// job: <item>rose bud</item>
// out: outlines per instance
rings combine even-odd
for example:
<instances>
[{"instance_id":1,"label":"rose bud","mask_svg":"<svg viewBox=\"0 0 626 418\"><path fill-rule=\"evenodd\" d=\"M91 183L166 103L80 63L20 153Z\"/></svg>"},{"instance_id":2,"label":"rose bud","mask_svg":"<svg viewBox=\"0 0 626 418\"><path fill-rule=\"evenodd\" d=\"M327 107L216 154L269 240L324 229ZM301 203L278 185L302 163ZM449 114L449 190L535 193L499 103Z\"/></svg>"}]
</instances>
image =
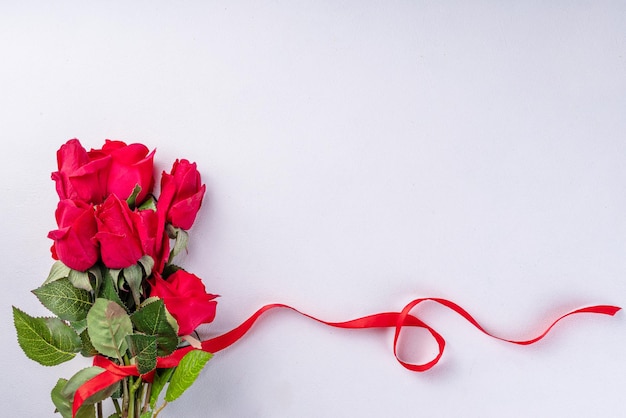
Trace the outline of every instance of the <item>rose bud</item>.
<instances>
[{"instance_id":1,"label":"rose bud","mask_svg":"<svg viewBox=\"0 0 626 418\"><path fill-rule=\"evenodd\" d=\"M55 215L59 229L49 232L48 237L54 240L53 249L53 256L61 261L67 266L75 270L85 271L94 265L98 259L98 248L93 239L97 231L97 226L92 205L79 201L74 201L70 199L66 199L59 202L56 210Z\"/></svg>"},{"instance_id":2,"label":"rose bud","mask_svg":"<svg viewBox=\"0 0 626 418\"><path fill-rule=\"evenodd\" d=\"M100 251L102 260L105 265L110 268L126 268L136 263L144 254L141 240L136 226L139 221L137 213L132 212L125 201L119 199L115 194L111 194L102 205L96 208L95 214L97 223L97 232L95 236L100 245Z\"/></svg>"},{"instance_id":3,"label":"rose bud","mask_svg":"<svg viewBox=\"0 0 626 418\"><path fill-rule=\"evenodd\" d=\"M51 177L56 182L56 189L60 199L68 199L79 200L87 203L98 204L104 201L106 197L108 177L111 160L110 156L104 155L90 157L85 149L83 148L78 139L71 139L61 146L57 153L57 157L58 171L53 173Z\"/></svg>"},{"instance_id":4,"label":"rose bud","mask_svg":"<svg viewBox=\"0 0 626 418\"><path fill-rule=\"evenodd\" d=\"M136 225L142 245L144 254L149 255L153 259L155 264L153 270L158 273L162 272L169 255L169 238L163 228L159 228L159 220L157 214L154 210L149 209L136 212L138 216Z\"/></svg>"},{"instance_id":5,"label":"rose bud","mask_svg":"<svg viewBox=\"0 0 626 418\"><path fill-rule=\"evenodd\" d=\"M111 157L111 163L107 183L107 193L116 195L122 200L128 199L131 195L137 184L141 189L135 200L137 205L141 204L152 190L154 181L153 174L153 161L155 150L149 153L149 149L145 145L137 143L128 145L121 141L116 141L106 140L102 149L96 150L92 149L89 153L90 158L96 158Z\"/></svg>"},{"instance_id":6,"label":"rose bud","mask_svg":"<svg viewBox=\"0 0 626 418\"><path fill-rule=\"evenodd\" d=\"M206 186L201 184L200 174L196 168L196 164L184 159L175 161L170 174L163 172L161 180L161 194L157 204L157 212L175 227L186 230L191 228L197 213L201 206Z\"/></svg>"},{"instance_id":7,"label":"rose bud","mask_svg":"<svg viewBox=\"0 0 626 418\"><path fill-rule=\"evenodd\" d=\"M205 287L200 278L183 270L178 270L165 280L156 274L151 282L152 287L150 296L156 296L162 299L168 312L175 318L179 326L178 336L190 335L199 325L212 322L215 316L217 302L213 300L218 295L207 294Z\"/></svg>"}]
</instances>

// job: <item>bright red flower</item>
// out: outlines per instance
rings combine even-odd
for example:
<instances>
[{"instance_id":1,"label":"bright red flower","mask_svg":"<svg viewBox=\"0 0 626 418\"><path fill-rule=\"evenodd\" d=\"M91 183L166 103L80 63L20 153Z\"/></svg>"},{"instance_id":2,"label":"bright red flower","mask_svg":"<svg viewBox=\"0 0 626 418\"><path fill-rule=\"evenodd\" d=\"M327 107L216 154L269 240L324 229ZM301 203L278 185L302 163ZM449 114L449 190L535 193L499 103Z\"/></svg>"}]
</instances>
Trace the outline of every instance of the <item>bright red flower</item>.
<instances>
[{"instance_id":1,"label":"bright red flower","mask_svg":"<svg viewBox=\"0 0 626 418\"><path fill-rule=\"evenodd\" d=\"M111 157L107 155L94 156L92 159L81 145L78 139L71 139L61 146L57 153L57 157L58 171L52 173L52 178L56 184L56 189L60 199L68 199L79 200L87 203L98 204L106 199L109 170L111 163Z\"/></svg>"},{"instance_id":2,"label":"bright red flower","mask_svg":"<svg viewBox=\"0 0 626 418\"><path fill-rule=\"evenodd\" d=\"M100 245L100 251L102 260L105 265L110 268L123 268L128 267L136 263L144 254L143 247L137 225L140 221L137 213L131 211L126 201L120 200L115 194L111 194L104 203L96 208L97 233L94 235Z\"/></svg>"},{"instance_id":3,"label":"bright red flower","mask_svg":"<svg viewBox=\"0 0 626 418\"><path fill-rule=\"evenodd\" d=\"M121 141L116 141L106 140L102 149L96 150L92 149L88 154L91 159L111 158L111 163L107 180L107 193L117 195L120 199L125 200L129 198L137 184L142 189L136 199L136 203L140 205L152 190L154 181L153 174L153 160L155 151L149 152L149 150L145 145L137 143L127 145L127 144Z\"/></svg>"},{"instance_id":4,"label":"bright red flower","mask_svg":"<svg viewBox=\"0 0 626 418\"><path fill-rule=\"evenodd\" d=\"M70 199L64 199L59 202L55 214L59 229L49 232L48 237L54 240L52 249L53 257L61 260L64 264L73 269L83 271L88 269L96 263L99 255L97 244L93 241L97 231L97 226L93 206L89 204L79 201L74 201Z\"/></svg>"},{"instance_id":5,"label":"bright red flower","mask_svg":"<svg viewBox=\"0 0 626 418\"><path fill-rule=\"evenodd\" d=\"M138 216L136 225L142 245L144 254L149 255L154 260L155 264L153 271L161 273L169 256L169 238L163 228L159 228L159 220L157 214L154 210L149 209L136 212Z\"/></svg>"},{"instance_id":6,"label":"bright red flower","mask_svg":"<svg viewBox=\"0 0 626 418\"><path fill-rule=\"evenodd\" d=\"M186 230L190 229L201 206L203 197L206 189L206 185L202 185L200 176L195 163L191 163L187 160L175 160L170 174L163 172L161 180L161 194L157 204L157 211L162 219L163 218L174 226Z\"/></svg>"},{"instance_id":7,"label":"bright red flower","mask_svg":"<svg viewBox=\"0 0 626 418\"><path fill-rule=\"evenodd\" d=\"M206 293L206 289L200 278L183 270L178 270L165 280L156 274L152 282L152 288L150 296L156 296L163 299L166 308L176 320L179 326L178 334L181 336L191 334L199 325L212 322L215 316L217 302L213 300L218 296Z\"/></svg>"}]
</instances>

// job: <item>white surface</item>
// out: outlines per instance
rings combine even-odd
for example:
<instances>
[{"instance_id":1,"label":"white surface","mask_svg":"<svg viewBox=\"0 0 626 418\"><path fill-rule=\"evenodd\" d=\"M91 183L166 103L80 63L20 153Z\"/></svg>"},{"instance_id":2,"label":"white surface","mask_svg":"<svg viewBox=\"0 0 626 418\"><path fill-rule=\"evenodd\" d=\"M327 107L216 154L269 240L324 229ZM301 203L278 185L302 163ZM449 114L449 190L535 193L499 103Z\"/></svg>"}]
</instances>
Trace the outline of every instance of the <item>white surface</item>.
<instances>
[{"instance_id":1,"label":"white surface","mask_svg":"<svg viewBox=\"0 0 626 418\"><path fill-rule=\"evenodd\" d=\"M106 137L157 147L158 169L168 168L175 158L195 159L209 188L208 199L191 234L190 253L181 263L204 279L210 291L221 294L216 322L203 330L206 334L230 329L264 303L285 302L329 320L342 320L379 311L400 309L410 299L421 296L445 296L463 305L490 329L506 337L530 337L560 313L583 305L603 303L626 306L626 164L626 9L621 2L395 2L144 2L46 2L0 6L0 124L3 140L0 192L3 264L1 384L2 410L14 417L53 417L49 393L58 377L68 377L88 362L81 359L53 368L43 368L20 353L10 318L11 303L35 315L47 313L28 291L40 285L50 267L48 231L54 228L55 191L48 174L55 169L55 150L67 139L78 136L86 147L99 147ZM449 342L441 365L427 374L411 374L396 363L391 353L392 331L344 331L327 328L286 312L269 315L247 338L214 358L189 393L166 408L163 417L460 417L583 417L623 415L626 377L626 325L623 312L614 317L582 316L563 322L546 341L531 347L511 346L485 337L456 315L431 306L419 311ZM421 359L433 348L426 343Z\"/></svg>"}]
</instances>

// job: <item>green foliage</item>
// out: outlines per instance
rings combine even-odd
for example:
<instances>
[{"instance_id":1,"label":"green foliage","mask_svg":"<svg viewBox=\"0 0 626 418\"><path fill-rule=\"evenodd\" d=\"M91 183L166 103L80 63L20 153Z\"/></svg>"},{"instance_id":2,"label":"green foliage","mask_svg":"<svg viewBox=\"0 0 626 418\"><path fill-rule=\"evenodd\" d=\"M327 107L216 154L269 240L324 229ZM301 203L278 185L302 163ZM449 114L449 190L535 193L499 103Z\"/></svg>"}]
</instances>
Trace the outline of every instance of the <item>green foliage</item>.
<instances>
[{"instance_id":1,"label":"green foliage","mask_svg":"<svg viewBox=\"0 0 626 418\"><path fill-rule=\"evenodd\" d=\"M87 323L86 316L85 318L79 321L74 321L69 323L70 326L79 334L86 330L87 328Z\"/></svg>"},{"instance_id":2,"label":"green foliage","mask_svg":"<svg viewBox=\"0 0 626 418\"><path fill-rule=\"evenodd\" d=\"M90 292L94 290L93 289L88 273L71 269L68 275L69 280L75 288L83 289Z\"/></svg>"},{"instance_id":3,"label":"green foliage","mask_svg":"<svg viewBox=\"0 0 626 418\"><path fill-rule=\"evenodd\" d=\"M89 380L103 372L104 369L97 367L88 367L77 372L73 377L68 380L60 378L51 393L52 401L63 418L72 418L72 406L75 393L80 386ZM94 404L108 398L119 386L119 382L89 397L78 411L75 418L95 418L95 409Z\"/></svg>"},{"instance_id":4,"label":"green foliage","mask_svg":"<svg viewBox=\"0 0 626 418\"><path fill-rule=\"evenodd\" d=\"M143 273L143 268L139 264L135 264L123 269L123 275L124 279L131 291L133 298L135 306L139 306L141 302L142 289Z\"/></svg>"},{"instance_id":5,"label":"green foliage","mask_svg":"<svg viewBox=\"0 0 626 418\"><path fill-rule=\"evenodd\" d=\"M132 324L130 318L124 309L117 303L106 299L98 298L94 303L87 316L88 331L91 342L96 350L106 356L116 358L122 361L123 356L127 349L126 336L132 334Z\"/></svg>"},{"instance_id":6,"label":"green foliage","mask_svg":"<svg viewBox=\"0 0 626 418\"><path fill-rule=\"evenodd\" d=\"M32 317L17 308L13 307L14 324L17 332L18 339L18 343L25 353L27 357L45 366L51 366L60 364L73 358L82 348L82 343L80 338L73 329L58 318L38 318Z\"/></svg>"},{"instance_id":7,"label":"green foliage","mask_svg":"<svg viewBox=\"0 0 626 418\"><path fill-rule=\"evenodd\" d=\"M80 333L80 337L82 342L81 356L82 355L86 357L90 357L94 356L98 354L98 352L95 348L91 342L87 329L86 329Z\"/></svg>"},{"instance_id":8,"label":"green foliage","mask_svg":"<svg viewBox=\"0 0 626 418\"><path fill-rule=\"evenodd\" d=\"M136 184L133 189L130 196L126 199L127 203L130 208L132 208L136 206L136 199L137 197L140 193L142 188L141 188L139 184Z\"/></svg>"},{"instance_id":9,"label":"green foliage","mask_svg":"<svg viewBox=\"0 0 626 418\"><path fill-rule=\"evenodd\" d=\"M155 408L160 394L170 379L176 368L170 368L168 369L158 369L154 377L150 397L150 406L153 410Z\"/></svg>"},{"instance_id":10,"label":"green foliage","mask_svg":"<svg viewBox=\"0 0 626 418\"><path fill-rule=\"evenodd\" d=\"M70 402L61 394L62 390L67 382L67 380L60 378L57 382L51 392L51 398L56 408L56 412L60 413L63 418L71 418L72 410Z\"/></svg>"},{"instance_id":11,"label":"green foliage","mask_svg":"<svg viewBox=\"0 0 626 418\"><path fill-rule=\"evenodd\" d=\"M143 306L139 310L132 314L131 319L134 326L138 332L156 337L157 350L158 356L163 356L171 354L176 348L179 342L176 330L170 324L167 317L167 313L162 299L155 299L154 301Z\"/></svg>"},{"instance_id":12,"label":"green foliage","mask_svg":"<svg viewBox=\"0 0 626 418\"><path fill-rule=\"evenodd\" d=\"M148 255L144 255L139 259L138 263L142 268L144 272L144 277L147 277L151 275L155 263L153 258Z\"/></svg>"},{"instance_id":13,"label":"green foliage","mask_svg":"<svg viewBox=\"0 0 626 418\"><path fill-rule=\"evenodd\" d=\"M164 399L168 402L174 401L179 397L194 383L202 369L212 356L212 354L199 350L193 350L186 354L180 362L172 376Z\"/></svg>"},{"instance_id":14,"label":"green foliage","mask_svg":"<svg viewBox=\"0 0 626 418\"><path fill-rule=\"evenodd\" d=\"M63 391L68 381L65 379L59 379L51 392L52 401L56 408L56 411L64 418L72 418L72 407L73 395L70 397L64 395ZM95 415L95 408L93 404L89 405L83 405L77 412L75 418L93 418Z\"/></svg>"},{"instance_id":15,"label":"green foliage","mask_svg":"<svg viewBox=\"0 0 626 418\"><path fill-rule=\"evenodd\" d=\"M157 346L156 337L151 335L133 334L126 337L130 349L131 355L135 358L137 367L140 374L148 373L156 368L157 360Z\"/></svg>"},{"instance_id":16,"label":"green foliage","mask_svg":"<svg viewBox=\"0 0 626 418\"><path fill-rule=\"evenodd\" d=\"M101 298L116 302L122 307L126 310L126 306L120 298L118 293L118 289L116 281L116 278L114 278L110 270L107 269L104 275L101 288L98 297Z\"/></svg>"},{"instance_id":17,"label":"green foliage","mask_svg":"<svg viewBox=\"0 0 626 418\"><path fill-rule=\"evenodd\" d=\"M47 284L55 281L62 278L67 278L71 269L60 261L56 261L52 266L48 276L44 283Z\"/></svg>"},{"instance_id":18,"label":"green foliage","mask_svg":"<svg viewBox=\"0 0 626 418\"><path fill-rule=\"evenodd\" d=\"M102 274L102 270L98 264L87 270L92 286L93 292L97 294L101 286L103 277Z\"/></svg>"},{"instance_id":19,"label":"green foliage","mask_svg":"<svg viewBox=\"0 0 626 418\"><path fill-rule=\"evenodd\" d=\"M61 394L73 400L76 390L88 381L105 371L105 369L95 366L82 369L71 377L63 389ZM94 404L110 397L116 390L119 384L120 383L116 383L96 393L85 400L84 405Z\"/></svg>"},{"instance_id":20,"label":"green foliage","mask_svg":"<svg viewBox=\"0 0 626 418\"><path fill-rule=\"evenodd\" d=\"M154 197L150 196L137 208L140 210L151 210L156 211L156 201Z\"/></svg>"},{"instance_id":21,"label":"green foliage","mask_svg":"<svg viewBox=\"0 0 626 418\"><path fill-rule=\"evenodd\" d=\"M38 288L33 291L42 304L61 319L69 321L80 321L86 318L88 312L92 304L90 292L77 288L72 284L68 278L61 278Z\"/></svg>"},{"instance_id":22,"label":"green foliage","mask_svg":"<svg viewBox=\"0 0 626 418\"><path fill-rule=\"evenodd\" d=\"M174 247L172 249L167 263L171 263L176 256L183 250L187 248L188 238L188 233L184 230L180 228L176 228L168 224L168 229L167 231L171 238L175 239Z\"/></svg>"},{"instance_id":23,"label":"green foliage","mask_svg":"<svg viewBox=\"0 0 626 418\"><path fill-rule=\"evenodd\" d=\"M71 377L63 389L61 394L68 397L73 398L76 391L80 386L89 380L105 371L105 369L96 366L92 366L83 369L79 371ZM85 401L85 404L92 403L96 402L89 402Z\"/></svg>"}]
</instances>

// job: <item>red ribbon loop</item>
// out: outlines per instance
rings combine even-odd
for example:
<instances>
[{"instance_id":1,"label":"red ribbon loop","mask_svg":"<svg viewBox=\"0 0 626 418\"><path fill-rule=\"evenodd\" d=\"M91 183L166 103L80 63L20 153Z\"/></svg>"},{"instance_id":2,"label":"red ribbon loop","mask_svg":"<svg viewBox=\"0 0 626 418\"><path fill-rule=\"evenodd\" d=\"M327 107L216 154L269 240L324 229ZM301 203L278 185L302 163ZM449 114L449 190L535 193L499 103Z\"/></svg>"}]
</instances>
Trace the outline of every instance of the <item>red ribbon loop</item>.
<instances>
[{"instance_id":1,"label":"red ribbon loop","mask_svg":"<svg viewBox=\"0 0 626 418\"><path fill-rule=\"evenodd\" d=\"M262 307L237 327L221 335L206 340L201 343L203 351L214 353L218 352L232 345L242 338L253 326L262 315L270 310L282 308L291 310L310 319L329 326L346 329L394 328L393 353L399 363L409 370L417 372L427 371L437 364L443 355L445 344L445 340L437 331L409 312L423 302L431 301L447 307L461 316L483 333L493 338L509 343L521 345L530 345L544 338L557 323L568 316L581 313L605 314L613 317L621 308L616 306L604 305L591 306L568 312L555 320L537 337L527 340L511 340L499 337L486 331L468 312L454 302L439 298L420 298L410 302L399 312L388 312L378 313L342 322L330 322L322 320L284 304L269 304ZM83 384L75 393L73 404L73 417L84 402L88 398L99 391L103 390L129 376L140 376L135 365L121 366L101 356L95 356L94 365L104 368L103 372ZM425 363L419 364L408 363L400 359L398 355L398 342L401 331L405 327L418 327L427 330L437 343L438 347L438 354L431 360ZM168 357L161 357L157 359L157 368L167 368L176 367L185 354L196 348L190 346L178 349ZM141 377L151 381L152 372Z\"/></svg>"}]
</instances>

